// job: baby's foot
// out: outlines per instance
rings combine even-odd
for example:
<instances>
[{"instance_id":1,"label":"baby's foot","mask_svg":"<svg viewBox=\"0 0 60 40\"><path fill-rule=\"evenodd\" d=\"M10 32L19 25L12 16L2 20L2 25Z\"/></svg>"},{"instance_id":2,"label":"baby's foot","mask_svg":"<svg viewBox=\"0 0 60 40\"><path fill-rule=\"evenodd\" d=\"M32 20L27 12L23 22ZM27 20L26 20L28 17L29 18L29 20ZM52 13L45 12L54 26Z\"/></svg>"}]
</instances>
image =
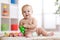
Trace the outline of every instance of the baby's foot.
<instances>
[{"instance_id":1,"label":"baby's foot","mask_svg":"<svg viewBox=\"0 0 60 40\"><path fill-rule=\"evenodd\" d=\"M49 32L47 36L53 36L54 34L54 32Z\"/></svg>"}]
</instances>

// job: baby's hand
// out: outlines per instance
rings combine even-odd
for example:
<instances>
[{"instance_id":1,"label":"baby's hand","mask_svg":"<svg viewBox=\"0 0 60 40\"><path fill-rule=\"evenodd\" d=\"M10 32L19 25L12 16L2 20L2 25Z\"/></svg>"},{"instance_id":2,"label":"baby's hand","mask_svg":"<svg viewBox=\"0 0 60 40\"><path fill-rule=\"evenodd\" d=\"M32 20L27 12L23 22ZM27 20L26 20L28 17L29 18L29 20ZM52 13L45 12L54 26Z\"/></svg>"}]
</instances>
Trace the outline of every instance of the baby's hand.
<instances>
[{"instance_id":1,"label":"baby's hand","mask_svg":"<svg viewBox=\"0 0 60 40\"><path fill-rule=\"evenodd\" d=\"M26 28L27 28L27 24L22 25Z\"/></svg>"}]
</instances>

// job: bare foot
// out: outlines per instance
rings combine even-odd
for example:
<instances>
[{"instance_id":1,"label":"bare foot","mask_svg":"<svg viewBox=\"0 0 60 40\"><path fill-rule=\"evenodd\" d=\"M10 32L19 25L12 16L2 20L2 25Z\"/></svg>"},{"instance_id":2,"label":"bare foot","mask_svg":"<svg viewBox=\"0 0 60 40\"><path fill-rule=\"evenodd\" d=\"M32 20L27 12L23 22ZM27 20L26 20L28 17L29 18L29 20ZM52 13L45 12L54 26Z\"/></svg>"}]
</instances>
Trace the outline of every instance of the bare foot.
<instances>
[{"instance_id":1,"label":"bare foot","mask_svg":"<svg viewBox=\"0 0 60 40\"><path fill-rule=\"evenodd\" d=\"M54 32L50 32L49 31L48 36L53 36L54 34Z\"/></svg>"}]
</instances>

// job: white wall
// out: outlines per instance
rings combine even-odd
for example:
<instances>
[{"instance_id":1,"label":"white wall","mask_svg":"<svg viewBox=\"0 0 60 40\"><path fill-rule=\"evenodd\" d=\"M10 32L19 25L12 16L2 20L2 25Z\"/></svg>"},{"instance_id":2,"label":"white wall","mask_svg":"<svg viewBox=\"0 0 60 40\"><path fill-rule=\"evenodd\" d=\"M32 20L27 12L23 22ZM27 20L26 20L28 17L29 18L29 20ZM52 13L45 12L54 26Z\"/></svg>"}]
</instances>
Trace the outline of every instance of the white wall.
<instances>
[{"instance_id":1,"label":"white wall","mask_svg":"<svg viewBox=\"0 0 60 40\"><path fill-rule=\"evenodd\" d=\"M1 27L1 10L0 10L0 27ZM1 4L0 4L0 9L1 9ZM0 28L1 31L1 28ZM0 2L1 3L1 2Z\"/></svg>"},{"instance_id":2,"label":"white wall","mask_svg":"<svg viewBox=\"0 0 60 40\"><path fill-rule=\"evenodd\" d=\"M54 4L55 6L55 4L54 0L45 0L43 1L44 5L44 28L49 29L55 29L56 27L56 17L54 13L55 11L56 10Z\"/></svg>"},{"instance_id":3,"label":"white wall","mask_svg":"<svg viewBox=\"0 0 60 40\"><path fill-rule=\"evenodd\" d=\"M42 0L19 0L19 6L18 4L19 8L19 19L20 21L22 17L23 18L21 11L21 7L26 4L28 4L32 6L33 8L33 15L31 16L35 17L38 23L38 26L41 27L42 25Z\"/></svg>"},{"instance_id":4,"label":"white wall","mask_svg":"<svg viewBox=\"0 0 60 40\"><path fill-rule=\"evenodd\" d=\"M10 7L10 18L17 18L18 20L18 6L16 5L11 4Z\"/></svg>"},{"instance_id":5,"label":"white wall","mask_svg":"<svg viewBox=\"0 0 60 40\"><path fill-rule=\"evenodd\" d=\"M0 3L0 15L1 13L1 1ZM1 14L0 17L1 19Z\"/></svg>"},{"instance_id":6,"label":"white wall","mask_svg":"<svg viewBox=\"0 0 60 40\"><path fill-rule=\"evenodd\" d=\"M43 1L44 5L44 27L47 29L55 29L57 24L60 25L60 20L59 22L60 18L60 17L57 17L59 16L55 14L56 10L58 9L56 5L55 4L56 1L54 0L45 0Z\"/></svg>"},{"instance_id":7,"label":"white wall","mask_svg":"<svg viewBox=\"0 0 60 40\"><path fill-rule=\"evenodd\" d=\"M56 22L57 25L60 25L60 14L58 15L57 13L56 18L57 21Z\"/></svg>"},{"instance_id":8,"label":"white wall","mask_svg":"<svg viewBox=\"0 0 60 40\"><path fill-rule=\"evenodd\" d=\"M0 0L1 3L5 3L9 4L10 2L10 0Z\"/></svg>"},{"instance_id":9,"label":"white wall","mask_svg":"<svg viewBox=\"0 0 60 40\"><path fill-rule=\"evenodd\" d=\"M44 28L47 29L55 29L56 27L56 16L53 14L48 14L44 15Z\"/></svg>"}]
</instances>

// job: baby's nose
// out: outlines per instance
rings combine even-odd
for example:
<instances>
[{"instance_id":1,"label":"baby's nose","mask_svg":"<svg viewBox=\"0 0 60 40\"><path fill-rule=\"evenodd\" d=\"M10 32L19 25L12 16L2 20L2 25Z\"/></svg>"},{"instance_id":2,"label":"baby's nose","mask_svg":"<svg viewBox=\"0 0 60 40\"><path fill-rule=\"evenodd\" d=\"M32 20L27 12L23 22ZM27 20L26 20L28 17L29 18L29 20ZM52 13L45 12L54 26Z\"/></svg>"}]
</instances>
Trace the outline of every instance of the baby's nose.
<instances>
[{"instance_id":1,"label":"baby's nose","mask_svg":"<svg viewBox=\"0 0 60 40\"><path fill-rule=\"evenodd\" d=\"M26 15L28 15L28 12L26 12Z\"/></svg>"}]
</instances>

